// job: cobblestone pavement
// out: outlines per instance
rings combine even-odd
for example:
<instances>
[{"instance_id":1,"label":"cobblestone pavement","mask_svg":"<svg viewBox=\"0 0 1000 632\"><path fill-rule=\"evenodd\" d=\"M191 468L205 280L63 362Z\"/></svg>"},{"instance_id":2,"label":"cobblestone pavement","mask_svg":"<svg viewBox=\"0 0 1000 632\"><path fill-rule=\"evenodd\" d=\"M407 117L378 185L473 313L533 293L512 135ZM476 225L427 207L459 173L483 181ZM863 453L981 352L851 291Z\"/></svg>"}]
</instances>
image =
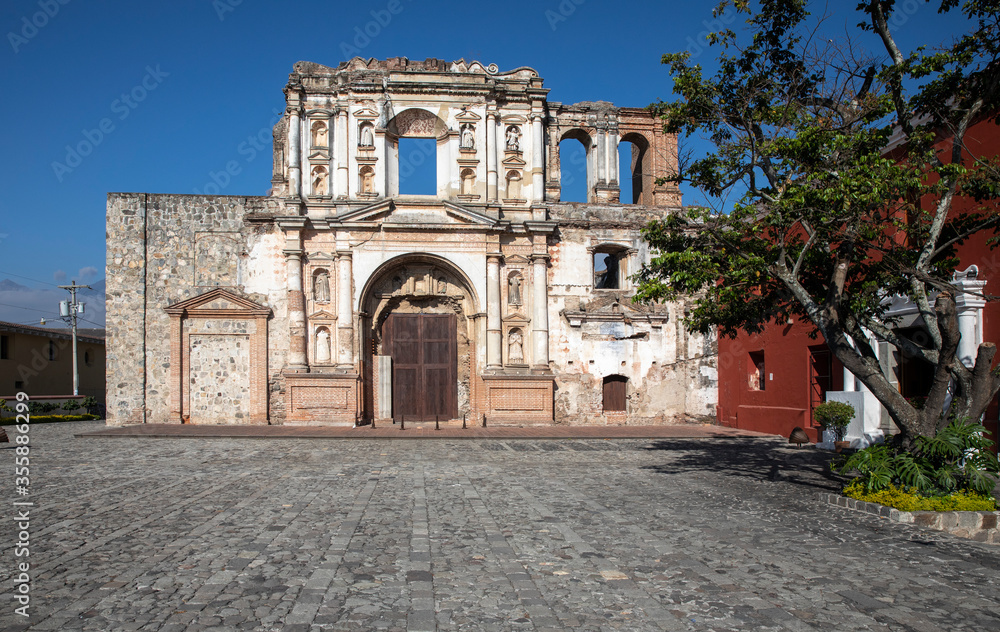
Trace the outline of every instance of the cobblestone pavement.
<instances>
[{"instance_id":1,"label":"cobblestone pavement","mask_svg":"<svg viewBox=\"0 0 1000 632\"><path fill-rule=\"evenodd\" d=\"M97 424L39 424L31 428L30 619L14 614L14 513L13 449L0 447L4 491L0 627L12 630L366 630L519 630L796 630L999 630L1000 624L1000 549L822 504L815 498L838 484L824 473L825 455L810 449L795 450L777 438L391 441L102 438L72 438Z\"/></svg>"}]
</instances>

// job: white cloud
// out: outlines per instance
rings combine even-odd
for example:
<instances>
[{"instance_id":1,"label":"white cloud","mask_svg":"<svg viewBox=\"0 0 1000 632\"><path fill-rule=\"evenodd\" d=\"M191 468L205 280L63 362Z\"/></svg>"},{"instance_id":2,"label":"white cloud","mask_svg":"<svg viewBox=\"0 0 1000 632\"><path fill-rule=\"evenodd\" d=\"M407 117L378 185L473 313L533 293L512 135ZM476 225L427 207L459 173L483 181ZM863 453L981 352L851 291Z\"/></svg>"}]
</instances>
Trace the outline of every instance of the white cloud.
<instances>
[{"instance_id":1,"label":"white cloud","mask_svg":"<svg viewBox=\"0 0 1000 632\"><path fill-rule=\"evenodd\" d=\"M82 281L87 281L96 278L98 274L98 271L95 267L89 266L79 269L78 274Z\"/></svg>"},{"instance_id":2,"label":"white cloud","mask_svg":"<svg viewBox=\"0 0 1000 632\"><path fill-rule=\"evenodd\" d=\"M67 275L65 271L61 270L56 270L53 276L54 280L58 282L63 282L67 279Z\"/></svg>"}]
</instances>

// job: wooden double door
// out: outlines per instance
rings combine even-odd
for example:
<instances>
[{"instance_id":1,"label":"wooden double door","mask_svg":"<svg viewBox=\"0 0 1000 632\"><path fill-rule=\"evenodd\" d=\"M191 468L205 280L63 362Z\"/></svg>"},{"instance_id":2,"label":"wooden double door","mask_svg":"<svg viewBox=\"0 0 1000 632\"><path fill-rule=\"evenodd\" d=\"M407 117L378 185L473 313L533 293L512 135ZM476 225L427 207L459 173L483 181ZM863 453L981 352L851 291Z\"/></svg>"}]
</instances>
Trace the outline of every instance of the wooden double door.
<instances>
[{"instance_id":1,"label":"wooden double door","mask_svg":"<svg viewBox=\"0 0 1000 632\"><path fill-rule=\"evenodd\" d=\"M457 417L457 319L455 314L391 314L383 326L383 347L392 358L392 402L394 420L403 417L408 421L431 421L437 418L450 419Z\"/></svg>"}]
</instances>

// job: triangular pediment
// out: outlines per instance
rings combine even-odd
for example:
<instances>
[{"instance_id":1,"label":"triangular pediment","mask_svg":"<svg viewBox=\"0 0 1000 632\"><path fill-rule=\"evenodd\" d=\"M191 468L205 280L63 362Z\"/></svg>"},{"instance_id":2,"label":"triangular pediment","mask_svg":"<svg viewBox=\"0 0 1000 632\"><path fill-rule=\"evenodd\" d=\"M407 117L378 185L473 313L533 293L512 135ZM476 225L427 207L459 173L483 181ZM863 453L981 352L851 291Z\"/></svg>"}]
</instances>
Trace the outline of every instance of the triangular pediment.
<instances>
[{"instance_id":1,"label":"triangular pediment","mask_svg":"<svg viewBox=\"0 0 1000 632\"><path fill-rule=\"evenodd\" d=\"M469 121L477 121L481 120L481 117L475 113L464 110L455 116L456 120L464 122Z\"/></svg>"},{"instance_id":2,"label":"triangular pediment","mask_svg":"<svg viewBox=\"0 0 1000 632\"><path fill-rule=\"evenodd\" d=\"M508 168L522 168L527 164L524 160L517 156L511 156L502 161L503 165Z\"/></svg>"},{"instance_id":3,"label":"triangular pediment","mask_svg":"<svg viewBox=\"0 0 1000 632\"><path fill-rule=\"evenodd\" d=\"M369 107L364 107L354 112L354 117L358 119L365 120L373 120L378 118L378 113L373 109Z\"/></svg>"},{"instance_id":4,"label":"triangular pediment","mask_svg":"<svg viewBox=\"0 0 1000 632\"><path fill-rule=\"evenodd\" d=\"M530 260L522 255L518 254L512 254L514 255L505 256L505 263L509 265L510 264L525 264L530 262Z\"/></svg>"},{"instance_id":5,"label":"triangular pediment","mask_svg":"<svg viewBox=\"0 0 1000 632\"><path fill-rule=\"evenodd\" d=\"M172 305L164 309L168 314L193 315L203 314L217 315L221 313L231 314L235 316L251 316L266 315L270 313L270 309L253 301L224 289L218 288Z\"/></svg>"},{"instance_id":6,"label":"triangular pediment","mask_svg":"<svg viewBox=\"0 0 1000 632\"><path fill-rule=\"evenodd\" d=\"M308 158L313 161L318 160L329 160L329 151L322 149L318 149L320 150L310 151Z\"/></svg>"},{"instance_id":7,"label":"triangular pediment","mask_svg":"<svg viewBox=\"0 0 1000 632\"><path fill-rule=\"evenodd\" d=\"M340 223L345 224L374 222L389 226L397 225L440 226L451 225L488 228L497 228L500 224L499 220L477 211L449 201L416 201L401 199L381 200L368 206L345 213L337 217L331 223Z\"/></svg>"},{"instance_id":8,"label":"triangular pediment","mask_svg":"<svg viewBox=\"0 0 1000 632\"><path fill-rule=\"evenodd\" d=\"M326 310L320 310L309 315L309 320L335 320L338 318L333 314Z\"/></svg>"}]
</instances>

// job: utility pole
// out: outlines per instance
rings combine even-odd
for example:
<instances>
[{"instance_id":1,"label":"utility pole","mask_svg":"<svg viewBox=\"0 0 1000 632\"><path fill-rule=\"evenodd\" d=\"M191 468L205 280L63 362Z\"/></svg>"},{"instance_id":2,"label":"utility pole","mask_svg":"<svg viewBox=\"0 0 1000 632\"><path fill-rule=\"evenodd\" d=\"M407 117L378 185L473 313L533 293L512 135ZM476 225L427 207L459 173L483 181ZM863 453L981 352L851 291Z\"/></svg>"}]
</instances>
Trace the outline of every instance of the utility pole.
<instances>
[{"instance_id":1,"label":"utility pole","mask_svg":"<svg viewBox=\"0 0 1000 632\"><path fill-rule=\"evenodd\" d=\"M60 301L60 317L71 324L72 330L72 354L73 376L73 396L79 396L79 375L77 355L77 315L84 312L84 304L76 302L76 294L78 289L93 289L88 285L79 285L73 280L69 286L58 286L59 288L68 290L71 294L71 299L68 301Z\"/></svg>"}]
</instances>

